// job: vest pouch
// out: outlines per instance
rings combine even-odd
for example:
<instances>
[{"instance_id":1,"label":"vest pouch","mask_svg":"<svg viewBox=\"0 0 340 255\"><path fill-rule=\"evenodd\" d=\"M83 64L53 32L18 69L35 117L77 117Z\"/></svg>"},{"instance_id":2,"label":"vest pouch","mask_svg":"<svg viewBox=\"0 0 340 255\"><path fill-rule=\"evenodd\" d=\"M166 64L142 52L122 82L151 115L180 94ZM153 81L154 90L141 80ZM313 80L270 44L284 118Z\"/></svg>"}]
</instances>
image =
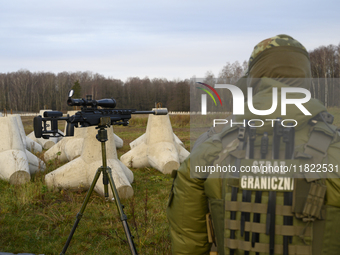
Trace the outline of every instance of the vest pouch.
<instances>
[{"instance_id":1,"label":"vest pouch","mask_svg":"<svg viewBox=\"0 0 340 255\"><path fill-rule=\"evenodd\" d=\"M309 182L304 178L294 179L295 183L294 184L295 188L293 192L293 201L292 210L296 217L301 219L306 222L309 221L313 221L316 219L324 219L325 217L323 210L325 195L327 187L321 180L317 181Z\"/></svg>"},{"instance_id":2,"label":"vest pouch","mask_svg":"<svg viewBox=\"0 0 340 255\"><path fill-rule=\"evenodd\" d=\"M302 219L303 217L303 212L304 206L306 202L311 184L307 182L305 178L300 178L298 179L294 179L293 201L292 206L292 212L295 214L296 218Z\"/></svg>"}]
</instances>

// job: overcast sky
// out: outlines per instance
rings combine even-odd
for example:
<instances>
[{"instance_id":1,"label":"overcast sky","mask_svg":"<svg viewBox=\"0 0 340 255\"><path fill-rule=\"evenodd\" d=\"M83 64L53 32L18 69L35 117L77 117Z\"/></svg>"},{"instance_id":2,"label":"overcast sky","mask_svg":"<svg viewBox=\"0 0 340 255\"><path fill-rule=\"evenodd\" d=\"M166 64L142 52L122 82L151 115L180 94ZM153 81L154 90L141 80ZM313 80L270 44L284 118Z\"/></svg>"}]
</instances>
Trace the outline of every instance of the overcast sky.
<instances>
[{"instance_id":1,"label":"overcast sky","mask_svg":"<svg viewBox=\"0 0 340 255\"><path fill-rule=\"evenodd\" d=\"M243 0L233 1L195 0L167 1L157 0L148 1L126 0L122 1L108 0L66 0L51 1L47 0L0 0L0 74L25 69L34 72L90 71L109 77L125 80L134 76L154 78L185 79L193 76L202 77L211 70L216 76L227 62L243 61L248 59L254 46L263 39L282 33L291 35L311 50L319 46L340 43L340 5L338 0L278 1L269 0L247 1Z\"/></svg>"}]
</instances>

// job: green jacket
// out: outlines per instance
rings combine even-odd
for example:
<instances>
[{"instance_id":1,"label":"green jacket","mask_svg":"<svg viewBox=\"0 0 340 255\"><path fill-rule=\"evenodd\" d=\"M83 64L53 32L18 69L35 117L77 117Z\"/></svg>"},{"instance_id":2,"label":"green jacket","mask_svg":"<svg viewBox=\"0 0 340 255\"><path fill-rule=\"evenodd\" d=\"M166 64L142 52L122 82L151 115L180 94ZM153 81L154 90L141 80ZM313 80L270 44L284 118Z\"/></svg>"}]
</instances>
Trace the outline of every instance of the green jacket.
<instances>
[{"instance_id":1,"label":"green jacket","mask_svg":"<svg viewBox=\"0 0 340 255\"><path fill-rule=\"evenodd\" d=\"M196 165L200 166L209 165L216 160L223 149L222 140L235 136L236 127L226 127L223 131L211 137L192 151L190 156L185 160L178 170L171 193L167 210L167 214L171 229L172 250L173 254L209 254L211 244L208 240L206 214L211 211L216 241L218 248L219 254L228 254L225 239L228 234L225 223L227 217L224 208L226 200L230 199L230 188L226 187L229 182L211 175L206 178L190 178L190 165ZM327 220L319 220L324 223L321 231L315 227L313 232L320 232L318 252L312 245L313 254L339 254L340 244L338 240L340 225L340 181L337 174L332 178L326 179L327 190L324 202ZM299 123L295 128L295 151L303 152L304 146L308 141L311 130L309 120L327 109L316 99L312 99L304 105L313 116L306 116L293 105L287 105L287 115L281 118L288 119L294 119ZM272 87L280 88L287 85L263 77L260 85L259 92L253 98L254 109L270 109L272 101ZM320 122L323 132L332 134L334 138L328 149L326 157L322 163L340 165L340 148L339 135L335 127ZM280 102L280 89L278 89L278 106L276 111L269 116L254 116L245 104L245 115L236 117L237 122L243 119L275 119L281 115ZM272 136L271 122L265 122L264 126L257 129L256 133L260 136L265 132ZM234 164L235 158L229 154L229 163ZM297 243L304 244L307 240L301 240ZM255 147L259 148L259 143L255 143ZM302 95L292 95L297 98ZM268 146L271 148L271 139Z\"/></svg>"}]
</instances>

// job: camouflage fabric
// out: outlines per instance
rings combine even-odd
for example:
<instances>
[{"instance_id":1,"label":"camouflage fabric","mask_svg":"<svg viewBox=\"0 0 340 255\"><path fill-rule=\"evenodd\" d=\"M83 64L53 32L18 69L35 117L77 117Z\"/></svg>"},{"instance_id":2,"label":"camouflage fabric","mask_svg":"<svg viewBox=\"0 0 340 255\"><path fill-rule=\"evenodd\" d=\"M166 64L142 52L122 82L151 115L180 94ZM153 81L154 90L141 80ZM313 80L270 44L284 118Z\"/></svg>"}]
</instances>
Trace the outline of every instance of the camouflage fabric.
<instances>
[{"instance_id":1,"label":"camouflage fabric","mask_svg":"<svg viewBox=\"0 0 340 255\"><path fill-rule=\"evenodd\" d=\"M259 43L255 46L253 51L248 62L248 67L250 67L255 58L261 53L266 50L274 47L285 46L290 46L299 48L307 52L306 48L299 42L290 36L282 34L264 40Z\"/></svg>"}]
</instances>

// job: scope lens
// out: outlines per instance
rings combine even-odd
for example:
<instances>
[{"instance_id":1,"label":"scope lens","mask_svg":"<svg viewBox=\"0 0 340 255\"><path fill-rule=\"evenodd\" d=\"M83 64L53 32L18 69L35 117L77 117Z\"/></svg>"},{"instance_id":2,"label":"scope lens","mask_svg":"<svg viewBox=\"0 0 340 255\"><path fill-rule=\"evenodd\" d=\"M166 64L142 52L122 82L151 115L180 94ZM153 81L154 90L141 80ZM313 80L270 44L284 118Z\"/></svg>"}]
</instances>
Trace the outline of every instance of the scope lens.
<instances>
[{"instance_id":1,"label":"scope lens","mask_svg":"<svg viewBox=\"0 0 340 255\"><path fill-rule=\"evenodd\" d=\"M110 99L103 99L97 100L97 105L105 108L115 108L116 106L116 101L112 98L108 98Z\"/></svg>"}]
</instances>

